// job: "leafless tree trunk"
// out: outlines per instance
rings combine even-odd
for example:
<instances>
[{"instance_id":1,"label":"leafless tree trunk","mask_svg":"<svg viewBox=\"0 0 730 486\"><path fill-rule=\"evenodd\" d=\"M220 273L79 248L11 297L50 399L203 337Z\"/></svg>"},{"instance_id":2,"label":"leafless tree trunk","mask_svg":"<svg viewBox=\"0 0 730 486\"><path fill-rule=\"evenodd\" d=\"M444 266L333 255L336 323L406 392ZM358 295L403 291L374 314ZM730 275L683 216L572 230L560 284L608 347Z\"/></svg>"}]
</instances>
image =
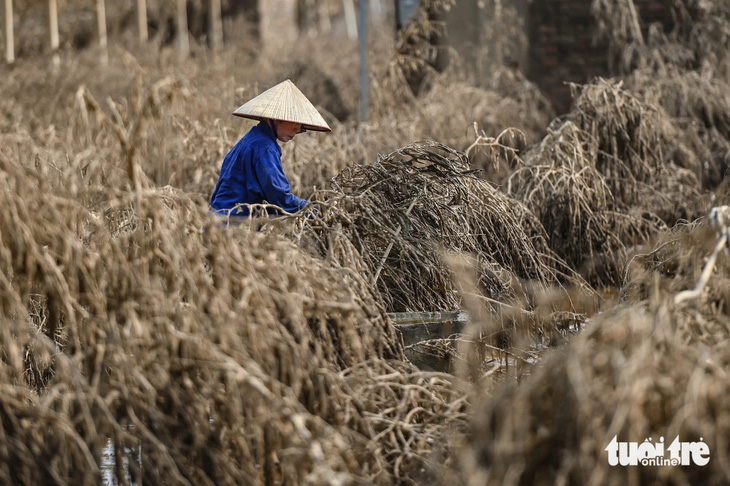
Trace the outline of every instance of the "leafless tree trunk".
<instances>
[{"instance_id":1,"label":"leafless tree trunk","mask_svg":"<svg viewBox=\"0 0 730 486\"><path fill-rule=\"evenodd\" d=\"M309 37L315 36L318 32L318 27L316 24L318 15L317 14L315 0L297 0L297 21L300 35L305 35Z\"/></svg>"},{"instance_id":2,"label":"leafless tree trunk","mask_svg":"<svg viewBox=\"0 0 730 486\"><path fill-rule=\"evenodd\" d=\"M147 12L146 0L137 0L138 21L139 37L141 42L146 42L148 39Z\"/></svg>"},{"instance_id":3,"label":"leafless tree trunk","mask_svg":"<svg viewBox=\"0 0 730 486\"><path fill-rule=\"evenodd\" d=\"M360 54L360 96L359 100L360 114L360 122L367 121L369 114L369 78L368 55L368 7L367 0L359 0L359 26L358 30L359 34Z\"/></svg>"},{"instance_id":4,"label":"leafless tree trunk","mask_svg":"<svg viewBox=\"0 0 730 486\"><path fill-rule=\"evenodd\" d=\"M332 27L329 10L328 3L324 1L320 1L318 4L318 10L317 14L319 18L319 28L321 33L327 34L331 32Z\"/></svg>"},{"instance_id":5,"label":"leafless tree trunk","mask_svg":"<svg viewBox=\"0 0 730 486\"><path fill-rule=\"evenodd\" d=\"M179 52L182 57L188 57L190 49L189 43L188 23L186 5L186 0L177 0L177 32L178 36Z\"/></svg>"},{"instance_id":6,"label":"leafless tree trunk","mask_svg":"<svg viewBox=\"0 0 730 486\"><path fill-rule=\"evenodd\" d=\"M58 13L57 0L49 0L49 19L50 39L50 43L53 59L54 68L60 66L60 59L58 51L60 43L59 40Z\"/></svg>"},{"instance_id":7,"label":"leafless tree trunk","mask_svg":"<svg viewBox=\"0 0 730 486\"><path fill-rule=\"evenodd\" d=\"M355 11L354 0L343 0L343 5L347 34L350 39L356 39L358 35L357 24L357 19Z\"/></svg>"},{"instance_id":8,"label":"leafless tree trunk","mask_svg":"<svg viewBox=\"0 0 730 486\"><path fill-rule=\"evenodd\" d=\"M12 0L5 0L5 22L6 44L6 59L8 63L13 63L15 59L14 44L14 36L13 13L13 7Z\"/></svg>"},{"instance_id":9,"label":"leafless tree trunk","mask_svg":"<svg viewBox=\"0 0 730 486\"><path fill-rule=\"evenodd\" d=\"M211 24L210 29L211 43L211 47L215 50L222 46L223 42L221 7L221 0L210 0L210 14Z\"/></svg>"},{"instance_id":10,"label":"leafless tree trunk","mask_svg":"<svg viewBox=\"0 0 730 486\"><path fill-rule=\"evenodd\" d=\"M99 44L101 49L102 63L104 64L108 63L107 36L106 14L105 9L105 0L97 0L97 16L98 24Z\"/></svg>"}]
</instances>

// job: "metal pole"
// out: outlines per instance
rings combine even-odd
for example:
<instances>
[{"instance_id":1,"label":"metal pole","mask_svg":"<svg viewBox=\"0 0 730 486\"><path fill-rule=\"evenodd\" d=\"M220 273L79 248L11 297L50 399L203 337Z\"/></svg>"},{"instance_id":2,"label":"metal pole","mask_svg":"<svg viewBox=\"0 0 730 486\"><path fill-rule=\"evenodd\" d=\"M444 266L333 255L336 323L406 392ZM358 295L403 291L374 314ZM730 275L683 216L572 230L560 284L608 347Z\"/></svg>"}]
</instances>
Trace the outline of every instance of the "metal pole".
<instances>
[{"instance_id":1,"label":"metal pole","mask_svg":"<svg viewBox=\"0 0 730 486\"><path fill-rule=\"evenodd\" d=\"M97 0L97 18L98 22L99 44L102 51L101 58L103 64L108 64L107 36L107 29L105 7L105 0Z\"/></svg>"},{"instance_id":2,"label":"metal pole","mask_svg":"<svg viewBox=\"0 0 730 486\"><path fill-rule=\"evenodd\" d=\"M5 0L5 19L6 41L6 59L9 64L13 63L15 59L14 48L14 33L13 10L12 0Z\"/></svg>"},{"instance_id":3,"label":"metal pole","mask_svg":"<svg viewBox=\"0 0 730 486\"><path fill-rule=\"evenodd\" d=\"M141 42L147 42L148 38L147 13L146 0L137 0L138 20L139 37Z\"/></svg>"},{"instance_id":4,"label":"metal pole","mask_svg":"<svg viewBox=\"0 0 730 486\"><path fill-rule=\"evenodd\" d=\"M368 64L367 35L367 14L368 9L367 0L359 0L360 11L358 32L360 41L360 122L367 121L369 113Z\"/></svg>"}]
</instances>

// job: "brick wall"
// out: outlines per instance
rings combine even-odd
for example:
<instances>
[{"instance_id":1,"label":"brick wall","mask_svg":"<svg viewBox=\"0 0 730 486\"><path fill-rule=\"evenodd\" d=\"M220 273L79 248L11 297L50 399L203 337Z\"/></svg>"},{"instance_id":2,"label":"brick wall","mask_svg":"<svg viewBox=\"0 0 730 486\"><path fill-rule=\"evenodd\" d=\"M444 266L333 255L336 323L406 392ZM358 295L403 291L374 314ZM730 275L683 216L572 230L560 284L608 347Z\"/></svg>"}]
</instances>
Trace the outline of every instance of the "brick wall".
<instances>
[{"instance_id":1,"label":"brick wall","mask_svg":"<svg viewBox=\"0 0 730 486\"><path fill-rule=\"evenodd\" d=\"M457 52L466 72L481 77L486 76L496 63L516 62L530 80L536 83L551 101L558 115L569 111L572 100L568 83L584 84L599 76L610 76L607 42L596 40L597 24L591 12L592 0L501 0L503 6L510 6L517 14L507 21L512 23L499 33L501 45L496 45L494 36L490 41L486 25L495 21L494 1L474 0L458 0L448 12L435 17L447 25L447 35L436 40L440 54L434 65L442 70L450 60L449 49ZM671 7L679 0L634 0L645 37L650 24L659 22L667 33L675 27Z\"/></svg>"},{"instance_id":2,"label":"brick wall","mask_svg":"<svg viewBox=\"0 0 730 486\"><path fill-rule=\"evenodd\" d=\"M608 45L604 42L595 42L596 23L591 13L591 0L541 0L531 2L526 23L529 39L528 59L526 72L527 77L538 84L552 102L558 113L568 112L572 100L567 82L585 83L597 76L609 76L608 55ZM672 0L634 0L645 35L648 24L659 21L667 32L673 28L673 20L671 10Z\"/></svg>"}]
</instances>

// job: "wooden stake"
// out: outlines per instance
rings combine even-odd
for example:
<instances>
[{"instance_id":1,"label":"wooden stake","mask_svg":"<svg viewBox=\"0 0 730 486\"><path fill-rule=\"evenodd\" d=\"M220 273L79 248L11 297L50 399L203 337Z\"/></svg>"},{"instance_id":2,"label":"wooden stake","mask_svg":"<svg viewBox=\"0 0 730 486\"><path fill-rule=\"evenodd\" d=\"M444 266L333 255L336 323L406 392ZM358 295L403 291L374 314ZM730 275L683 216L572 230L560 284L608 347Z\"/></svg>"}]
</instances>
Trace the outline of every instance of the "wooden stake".
<instances>
[{"instance_id":1,"label":"wooden stake","mask_svg":"<svg viewBox=\"0 0 730 486\"><path fill-rule=\"evenodd\" d=\"M107 30L105 8L105 0L97 0L97 16L98 22L99 44L102 51L102 63L107 65L108 61L107 38Z\"/></svg>"},{"instance_id":2,"label":"wooden stake","mask_svg":"<svg viewBox=\"0 0 730 486\"><path fill-rule=\"evenodd\" d=\"M179 52L182 57L188 57L190 49L189 46L189 40L187 15L186 6L186 0L177 0L177 16L178 38Z\"/></svg>"},{"instance_id":3,"label":"wooden stake","mask_svg":"<svg viewBox=\"0 0 730 486\"><path fill-rule=\"evenodd\" d=\"M60 43L59 40L58 15L57 0L49 0L49 18L50 40L50 44L53 57L53 61L54 67L58 67L60 64L60 59L58 51Z\"/></svg>"},{"instance_id":4,"label":"wooden stake","mask_svg":"<svg viewBox=\"0 0 730 486\"><path fill-rule=\"evenodd\" d=\"M14 62L15 58L14 47L14 33L13 10L12 0L5 0L5 20L6 42L6 59L9 64Z\"/></svg>"},{"instance_id":5,"label":"wooden stake","mask_svg":"<svg viewBox=\"0 0 730 486\"><path fill-rule=\"evenodd\" d=\"M211 23L210 28L211 42L211 46L215 51L223 45L223 34L221 8L221 0L210 0L210 17Z\"/></svg>"},{"instance_id":6,"label":"wooden stake","mask_svg":"<svg viewBox=\"0 0 730 486\"><path fill-rule=\"evenodd\" d=\"M137 0L138 20L138 26L140 42L147 42L148 38L147 13L146 0Z\"/></svg>"}]
</instances>

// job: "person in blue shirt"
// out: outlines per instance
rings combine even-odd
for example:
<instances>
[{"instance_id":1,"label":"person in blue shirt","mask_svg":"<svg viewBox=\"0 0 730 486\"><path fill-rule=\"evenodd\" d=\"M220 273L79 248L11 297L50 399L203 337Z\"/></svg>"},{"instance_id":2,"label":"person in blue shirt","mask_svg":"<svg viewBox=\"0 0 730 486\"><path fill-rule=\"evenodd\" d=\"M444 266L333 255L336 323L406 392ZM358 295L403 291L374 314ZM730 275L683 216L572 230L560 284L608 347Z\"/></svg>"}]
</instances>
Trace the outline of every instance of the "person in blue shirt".
<instances>
[{"instance_id":1,"label":"person in blue shirt","mask_svg":"<svg viewBox=\"0 0 730 486\"><path fill-rule=\"evenodd\" d=\"M219 178L211 199L212 211L224 216L248 217L250 213L248 205L265 203L276 206L287 213L297 212L307 206L307 201L292 194L289 182L284 172L281 158L282 152L279 142L285 143L291 140L298 134L309 130L318 131L332 131L316 109L290 80L286 80L249 101L236 110L233 114L260 121L233 148L224 159Z\"/></svg>"}]
</instances>

